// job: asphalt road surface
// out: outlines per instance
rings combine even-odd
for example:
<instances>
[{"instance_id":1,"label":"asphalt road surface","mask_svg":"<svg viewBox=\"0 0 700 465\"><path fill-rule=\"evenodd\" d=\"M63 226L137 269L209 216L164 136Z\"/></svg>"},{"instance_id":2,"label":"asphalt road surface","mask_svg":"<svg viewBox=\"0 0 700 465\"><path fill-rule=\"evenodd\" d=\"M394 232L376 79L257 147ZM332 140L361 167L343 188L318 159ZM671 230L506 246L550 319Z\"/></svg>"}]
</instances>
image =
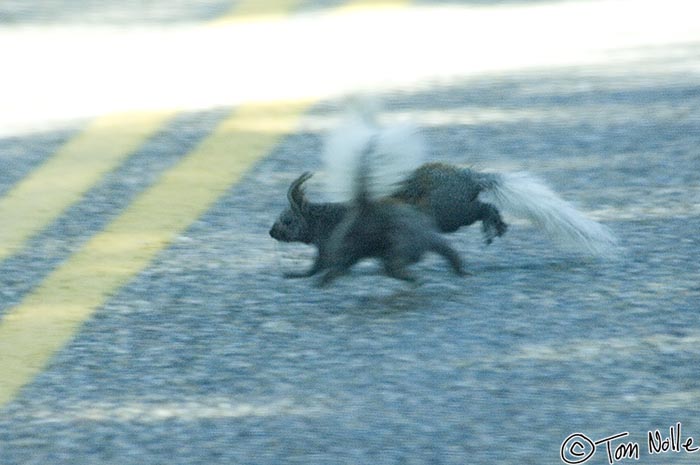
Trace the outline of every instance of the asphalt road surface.
<instances>
[{"instance_id":1,"label":"asphalt road surface","mask_svg":"<svg viewBox=\"0 0 700 465\"><path fill-rule=\"evenodd\" d=\"M286 203L286 187L301 171L318 169L322 134L341 110L339 99L323 99L304 109L296 125L208 205L121 283L109 289L94 311L45 329L41 315L15 346L1 345L0 363L42 347L39 338L68 337L31 376L0 405L0 465L65 464L558 464L563 441L576 432L599 444L586 463L637 463L616 453L618 445L637 444L639 464L697 463L700 454L682 450L650 455L649 432L670 436L669 427L682 424L682 445L689 436L700 446L700 85L698 43L681 52L639 58L634 66L568 67L500 73L382 93L387 120L411 117L425 131L430 158L495 171L527 170L546 180L555 191L613 230L620 240L619 254L596 260L557 248L532 225L512 219L507 234L486 247L477 225L448 236L473 275L456 278L437 256L414 266L422 281L416 288L382 276L375 262L362 263L326 290L315 289L313 280L284 280L281 273L310 265L313 250L301 245L275 244L267 230ZM29 305L61 269L81 270L72 259L134 206L168 172L188 157L236 108L225 108L177 114L0 263L0 333L17 309ZM55 130L0 138L0 195L4 197L90 124L82 121ZM591 444L578 435L567 444L582 459L591 455ZM0 384L24 375L21 369L0 374ZM321 196L317 184L309 183L308 196ZM71 290L78 301L91 289ZM604 442L599 440L625 432L629 435ZM91 284L94 275L75 278ZM0 228L14 228L0 219Z\"/></svg>"}]
</instances>

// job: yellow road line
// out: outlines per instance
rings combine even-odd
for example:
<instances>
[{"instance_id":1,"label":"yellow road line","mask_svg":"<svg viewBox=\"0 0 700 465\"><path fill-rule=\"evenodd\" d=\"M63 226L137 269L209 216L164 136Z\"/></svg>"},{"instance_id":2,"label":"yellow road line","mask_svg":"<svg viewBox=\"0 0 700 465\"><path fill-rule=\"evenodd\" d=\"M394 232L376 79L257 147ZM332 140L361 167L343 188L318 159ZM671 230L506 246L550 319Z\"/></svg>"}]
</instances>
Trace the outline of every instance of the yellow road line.
<instances>
[{"instance_id":1,"label":"yellow road line","mask_svg":"<svg viewBox=\"0 0 700 465\"><path fill-rule=\"evenodd\" d=\"M77 201L106 174L117 167L140 147L144 142L167 124L176 115L177 111L156 111L152 112L132 112L111 114L97 118L78 135L60 148L55 154L19 183L0 200L0 262L18 252L27 242L57 218L71 205ZM233 19L245 20L246 15L269 13L287 14L303 0L241 0L222 20L229 22ZM216 26L220 21L214 20L208 26Z\"/></svg>"},{"instance_id":2,"label":"yellow road line","mask_svg":"<svg viewBox=\"0 0 700 465\"><path fill-rule=\"evenodd\" d=\"M148 265L157 253L163 250L171 241L209 208L256 161L271 151L281 138L293 130L299 118L312 102L251 104L238 108L192 151L177 164L166 171L154 185L139 195L124 212L55 270L30 294L18 305L10 309L0 323L0 408L13 399L22 387L43 370L55 352L71 340L80 327L107 299ZM59 165L56 174L78 178L84 173L73 173ZM114 138L111 143L123 144L122 139ZM35 183L34 192L41 187L41 183ZM153 132L158 125L154 122L150 126ZM44 195L55 195L55 188ZM111 116L97 121L109 121Z\"/></svg>"},{"instance_id":3,"label":"yellow road line","mask_svg":"<svg viewBox=\"0 0 700 465\"><path fill-rule=\"evenodd\" d=\"M117 166L175 115L172 111L120 113L98 118L76 137L65 144L49 159L10 190L0 201L0 261L14 253L30 238L45 227L76 201L105 174Z\"/></svg>"},{"instance_id":4,"label":"yellow road line","mask_svg":"<svg viewBox=\"0 0 700 465\"><path fill-rule=\"evenodd\" d=\"M213 21L214 24L224 24L236 21L244 21L251 18L262 17L276 16L288 14L302 4L304 0L248 0L238 2L231 10L230 12Z\"/></svg>"},{"instance_id":5,"label":"yellow road line","mask_svg":"<svg viewBox=\"0 0 700 465\"><path fill-rule=\"evenodd\" d=\"M255 20L259 18L266 18L280 16L288 14L304 3L304 0L248 0L237 3L230 12L214 20L211 24L220 25L225 25L233 22L237 22ZM368 9L372 10L404 6L411 1L408 0L354 0L332 9L333 12L340 13L347 11Z\"/></svg>"},{"instance_id":6,"label":"yellow road line","mask_svg":"<svg viewBox=\"0 0 700 465\"><path fill-rule=\"evenodd\" d=\"M0 406L12 399L21 387L42 371L52 355L70 340L83 322L115 292L141 270L181 232L208 209L253 163L271 150L283 136L294 129L301 114L311 103L299 103L247 105L240 108L224 121L185 158L163 174L159 181L141 195L116 219L59 267L19 305L11 309L0 323Z\"/></svg>"},{"instance_id":7,"label":"yellow road line","mask_svg":"<svg viewBox=\"0 0 700 465\"><path fill-rule=\"evenodd\" d=\"M362 10L366 9L370 10L389 9L404 6L410 2L410 0L354 0L335 10L339 11Z\"/></svg>"}]
</instances>

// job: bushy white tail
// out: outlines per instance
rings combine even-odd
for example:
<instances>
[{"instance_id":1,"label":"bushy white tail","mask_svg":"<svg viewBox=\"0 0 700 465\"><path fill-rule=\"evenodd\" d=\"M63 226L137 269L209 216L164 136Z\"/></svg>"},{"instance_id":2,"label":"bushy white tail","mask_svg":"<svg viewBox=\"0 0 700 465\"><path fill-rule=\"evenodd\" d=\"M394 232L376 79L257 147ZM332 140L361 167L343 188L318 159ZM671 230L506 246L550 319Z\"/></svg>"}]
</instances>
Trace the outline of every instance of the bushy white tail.
<instances>
[{"instance_id":1,"label":"bushy white tail","mask_svg":"<svg viewBox=\"0 0 700 465\"><path fill-rule=\"evenodd\" d=\"M357 182L362 163L367 163L363 170L364 182L369 197L374 199L389 195L395 190L397 183L404 180L408 175L425 161L426 144L417 128L408 124L380 125L376 120L377 107L370 104L355 105L339 124L326 135L322 156L326 178L328 195L332 201L347 201L356 197Z\"/></svg>"},{"instance_id":2,"label":"bushy white tail","mask_svg":"<svg viewBox=\"0 0 700 465\"><path fill-rule=\"evenodd\" d=\"M529 219L544 231L554 241L577 250L604 257L612 254L617 244L616 238L608 228L586 217L572 205L560 197L540 180L525 172L494 174L495 181L488 190L489 198L496 206L517 217Z\"/></svg>"}]
</instances>

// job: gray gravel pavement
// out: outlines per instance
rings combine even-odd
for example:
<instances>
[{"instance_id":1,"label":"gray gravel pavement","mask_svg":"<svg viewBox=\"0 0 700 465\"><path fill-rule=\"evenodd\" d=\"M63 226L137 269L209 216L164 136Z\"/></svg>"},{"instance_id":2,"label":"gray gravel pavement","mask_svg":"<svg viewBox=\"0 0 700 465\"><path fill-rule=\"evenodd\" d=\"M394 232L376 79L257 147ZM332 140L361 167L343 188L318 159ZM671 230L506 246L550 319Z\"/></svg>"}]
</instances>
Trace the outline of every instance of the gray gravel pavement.
<instances>
[{"instance_id":1,"label":"gray gravel pavement","mask_svg":"<svg viewBox=\"0 0 700 465\"><path fill-rule=\"evenodd\" d=\"M434 256L415 267L423 281L416 289L381 276L375 263L362 264L327 290L316 290L310 280L283 280L281 270L309 265L313 253L305 246L276 244L266 232L285 203L286 186L302 171L319 168L320 128L339 110L337 101L323 101L309 111L299 132L288 137L144 270L107 302L40 376L0 412L0 465L67 464L556 464L564 438L579 431L594 440L622 432L641 445L639 464L696 464L699 455L677 452L651 456L647 450L647 432L682 423L683 435L700 443L700 159L700 81L697 74L663 71L663 64L651 63L649 74L629 74L623 70L571 69L493 76L384 96L387 118L413 115L426 132L432 158L496 171L526 169L547 180L556 191L611 228L620 237L620 255L596 261L557 249L532 226L515 220L505 236L486 247L476 226L448 236L474 275L458 279ZM230 109L181 115L30 243L28 249L0 264L0 317L168 167L193 147ZM0 194L4 193L80 127L59 132L0 139ZM608 463L602 444L588 463Z\"/></svg>"},{"instance_id":2,"label":"gray gravel pavement","mask_svg":"<svg viewBox=\"0 0 700 465\"><path fill-rule=\"evenodd\" d=\"M698 196L700 185L697 148L700 137L699 86L672 75L648 85L614 87L615 80L587 78L585 91L574 74L478 80L447 88L387 97L387 113L439 111L456 119L502 112L501 121L425 125L432 157L499 169L527 168L546 178L555 189L610 226L621 239L622 255L606 261L593 261L555 249L535 229L517 222L503 239L485 248L476 227L449 236L475 275L464 279L453 277L436 257L417 266L424 282L415 290L378 275L374 264L366 264L328 290L318 291L307 280L285 281L280 276L280 267L306 266L307 248L275 245L265 232L284 202L286 185L300 170L318 167L319 132L303 132L289 137L148 268L110 300L41 376L7 407L0 420L0 455L7 464L61 463L557 463L560 443L568 434L581 431L593 439L628 430L631 440L642 442L647 431L681 422L689 435L700 434L697 403L700 326L698 311ZM61 252L36 257L30 251L3 264L3 292L23 294L41 274L31 269L49 267L81 238L56 232L79 224L89 234L101 222L85 208L110 214L126 206L130 192L144 188L154 169L161 169L219 115L213 113L184 116L154 142L148 145L36 241L55 243ZM331 101L312 109L307 120L316 122L337 109ZM674 454L667 463L687 463L694 457ZM658 109L641 119L634 116L648 107ZM640 461L655 464L654 457L641 456ZM3 307L17 299L10 293ZM510 112L525 115L509 121Z\"/></svg>"}]
</instances>

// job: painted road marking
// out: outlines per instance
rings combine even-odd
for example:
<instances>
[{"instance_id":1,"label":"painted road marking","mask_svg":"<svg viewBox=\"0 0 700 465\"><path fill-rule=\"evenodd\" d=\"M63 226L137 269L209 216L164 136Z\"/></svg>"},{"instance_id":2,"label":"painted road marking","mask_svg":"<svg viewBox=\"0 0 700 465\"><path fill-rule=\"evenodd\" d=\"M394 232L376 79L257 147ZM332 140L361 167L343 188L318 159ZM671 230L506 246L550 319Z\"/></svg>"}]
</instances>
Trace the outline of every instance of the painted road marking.
<instances>
[{"instance_id":1,"label":"painted road marking","mask_svg":"<svg viewBox=\"0 0 700 465\"><path fill-rule=\"evenodd\" d=\"M26 241L43 229L74 203L105 174L115 168L134 152L145 140L153 135L174 116L174 112L160 111L113 114L95 119L88 127L77 136L63 145L55 154L16 185L0 201L0 217L3 225L0 229L0 261L19 250Z\"/></svg>"},{"instance_id":2,"label":"painted road marking","mask_svg":"<svg viewBox=\"0 0 700 465\"><path fill-rule=\"evenodd\" d=\"M0 230L0 262L18 252L26 242L45 228L78 200L106 174L116 168L135 152L146 140L154 135L178 114L175 110L164 111L115 113L96 118L75 137L67 142L53 155L0 199L0 216L2 223ZM245 16L273 12L285 15L303 0L242 0L223 18L228 23L235 21L246 22ZM216 26L220 22L214 19L208 26Z\"/></svg>"},{"instance_id":3,"label":"painted road marking","mask_svg":"<svg viewBox=\"0 0 700 465\"><path fill-rule=\"evenodd\" d=\"M292 132L298 124L300 117L313 101L242 105L238 108L192 151L177 164L166 171L154 185L139 195L124 212L49 275L42 283L17 306L10 308L0 323L0 407L12 400L22 388L44 369L54 354L68 343L86 320L116 292L142 270L187 227L200 216L258 160L270 152L283 136ZM397 7L406 2L397 2L392 3Z\"/></svg>"},{"instance_id":4,"label":"painted road marking","mask_svg":"<svg viewBox=\"0 0 700 465\"><path fill-rule=\"evenodd\" d=\"M44 282L17 306L9 310L0 325L0 406L12 399L21 387L42 371L52 355L69 341L85 320L115 292L141 270L179 234L208 209L256 161L271 151L283 136L294 130L300 117L311 102L300 103L252 104L241 107L225 120L184 159L163 174L159 181L141 195L116 219L46 278Z\"/></svg>"},{"instance_id":5,"label":"painted road marking","mask_svg":"<svg viewBox=\"0 0 700 465\"><path fill-rule=\"evenodd\" d=\"M230 12L213 21L214 24L223 25L233 22L244 21L248 18L254 18L285 15L291 12L299 6L304 3L304 0L249 0L236 3Z\"/></svg>"}]
</instances>

